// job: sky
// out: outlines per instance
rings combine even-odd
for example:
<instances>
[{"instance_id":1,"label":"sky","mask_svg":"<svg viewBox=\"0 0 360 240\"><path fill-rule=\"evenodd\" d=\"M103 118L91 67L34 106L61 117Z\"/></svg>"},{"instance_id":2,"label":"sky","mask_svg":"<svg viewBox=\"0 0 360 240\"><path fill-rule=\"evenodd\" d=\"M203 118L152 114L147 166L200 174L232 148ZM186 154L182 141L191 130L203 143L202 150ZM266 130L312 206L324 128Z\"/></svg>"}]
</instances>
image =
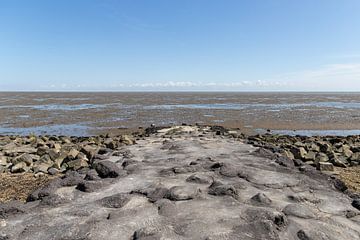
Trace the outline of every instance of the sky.
<instances>
[{"instance_id":1,"label":"sky","mask_svg":"<svg viewBox=\"0 0 360 240\"><path fill-rule=\"evenodd\" d=\"M0 91L360 91L360 0L304 0L298 1L278 0L99 0L0 0Z\"/></svg>"}]
</instances>

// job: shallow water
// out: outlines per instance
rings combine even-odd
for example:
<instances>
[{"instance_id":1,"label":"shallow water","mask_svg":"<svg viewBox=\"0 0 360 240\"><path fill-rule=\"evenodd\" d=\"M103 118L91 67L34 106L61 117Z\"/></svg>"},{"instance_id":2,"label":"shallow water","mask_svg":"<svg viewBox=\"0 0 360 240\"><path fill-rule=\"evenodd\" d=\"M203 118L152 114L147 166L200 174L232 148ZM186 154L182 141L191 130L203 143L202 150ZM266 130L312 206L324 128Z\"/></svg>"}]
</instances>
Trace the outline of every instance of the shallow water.
<instances>
[{"instance_id":1,"label":"shallow water","mask_svg":"<svg viewBox=\"0 0 360 240\"><path fill-rule=\"evenodd\" d=\"M357 131L360 127L360 93L354 93L205 93L112 93L0 93L0 134L11 133L21 134L46 132L65 135L70 134L83 135L107 131L112 131L118 128L129 128L146 127L152 124L159 125L180 124L184 123L191 124L199 123L206 124L219 124L229 127L237 127L249 134L256 133L256 129L280 129L287 131L294 129L306 129L313 131L338 130L332 134L338 135L358 133ZM303 134L313 134L308 131Z\"/></svg>"}]
</instances>

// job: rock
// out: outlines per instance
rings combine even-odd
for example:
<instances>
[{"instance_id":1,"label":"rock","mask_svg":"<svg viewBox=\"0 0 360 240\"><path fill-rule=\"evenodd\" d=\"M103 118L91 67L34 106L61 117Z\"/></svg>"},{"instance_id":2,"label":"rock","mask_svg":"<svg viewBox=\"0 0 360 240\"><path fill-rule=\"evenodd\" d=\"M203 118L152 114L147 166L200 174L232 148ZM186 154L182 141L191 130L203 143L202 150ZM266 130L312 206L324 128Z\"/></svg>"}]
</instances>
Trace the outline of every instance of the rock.
<instances>
[{"instance_id":1,"label":"rock","mask_svg":"<svg viewBox=\"0 0 360 240\"><path fill-rule=\"evenodd\" d=\"M61 179L61 186L75 186L79 184L80 183L82 183L84 178L83 175L82 175L75 171L70 170L66 172L65 177L64 175Z\"/></svg>"},{"instance_id":2,"label":"rock","mask_svg":"<svg viewBox=\"0 0 360 240\"><path fill-rule=\"evenodd\" d=\"M37 155L42 156L48 153L49 149L47 146L41 146L37 148L37 152L36 153Z\"/></svg>"},{"instance_id":3,"label":"rock","mask_svg":"<svg viewBox=\"0 0 360 240\"><path fill-rule=\"evenodd\" d=\"M27 172L29 170L29 166L28 168L25 162L20 162L18 163L13 166L12 165L11 171L12 173L16 173Z\"/></svg>"},{"instance_id":4,"label":"rock","mask_svg":"<svg viewBox=\"0 0 360 240\"><path fill-rule=\"evenodd\" d=\"M219 196L223 196L228 195L233 197L236 198L238 197L238 193L236 188L234 186L221 183L222 182L214 181L210 187L208 193L211 195Z\"/></svg>"},{"instance_id":5,"label":"rock","mask_svg":"<svg viewBox=\"0 0 360 240\"><path fill-rule=\"evenodd\" d=\"M51 175L55 175L59 173L59 171L55 168L52 167L48 169L48 173Z\"/></svg>"},{"instance_id":6,"label":"rock","mask_svg":"<svg viewBox=\"0 0 360 240\"><path fill-rule=\"evenodd\" d=\"M34 174L35 173L41 172L45 173L48 173L48 169L53 165L46 163L36 163L33 167Z\"/></svg>"},{"instance_id":7,"label":"rock","mask_svg":"<svg viewBox=\"0 0 360 240\"><path fill-rule=\"evenodd\" d=\"M127 204L130 200L130 198L128 194L120 193L107 197L103 198L99 201L102 206L108 208L121 208Z\"/></svg>"},{"instance_id":8,"label":"rock","mask_svg":"<svg viewBox=\"0 0 360 240\"><path fill-rule=\"evenodd\" d=\"M316 218L315 212L311 210L311 209L304 205L298 204L289 204L283 209L283 213L286 215L289 215L301 218L307 219Z\"/></svg>"},{"instance_id":9,"label":"rock","mask_svg":"<svg viewBox=\"0 0 360 240\"><path fill-rule=\"evenodd\" d=\"M28 197L26 201L29 202L33 201L40 200L45 197L54 194L55 191L60 187L61 187L61 179L57 178L53 180L52 180L49 182L44 186L32 192Z\"/></svg>"},{"instance_id":10,"label":"rock","mask_svg":"<svg viewBox=\"0 0 360 240\"><path fill-rule=\"evenodd\" d=\"M360 198L356 198L358 199L354 199L352 202L352 206L357 209L360 210Z\"/></svg>"},{"instance_id":11,"label":"rock","mask_svg":"<svg viewBox=\"0 0 360 240\"><path fill-rule=\"evenodd\" d=\"M77 160L73 160L66 163L69 169L75 170L75 171L79 169L84 167L88 167L89 166L87 162L83 159L75 159Z\"/></svg>"},{"instance_id":12,"label":"rock","mask_svg":"<svg viewBox=\"0 0 360 240\"><path fill-rule=\"evenodd\" d=\"M117 166L117 164L110 161L104 160L106 161L101 161L94 163L94 168L97 172L101 178L111 178L122 177L126 175L126 171L125 171Z\"/></svg>"},{"instance_id":13,"label":"rock","mask_svg":"<svg viewBox=\"0 0 360 240\"><path fill-rule=\"evenodd\" d=\"M125 144L128 145L132 145L136 142L128 135L123 135L120 137L120 141Z\"/></svg>"},{"instance_id":14,"label":"rock","mask_svg":"<svg viewBox=\"0 0 360 240\"><path fill-rule=\"evenodd\" d=\"M152 187L146 189L138 190L137 190L132 193L139 193L144 195L147 196L148 200L151 202L155 202L159 200L168 196L169 194L169 189L161 186L160 186L152 188Z\"/></svg>"},{"instance_id":15,"label":"rock","mask_svg":"<svg viewBox=\"0 0 360 240\"><path fill-rule=\"evenodd\" d=\"M187 182L191 182L201 184L210 184L212 182L212 178L208 176L197 173L195 174L194 174L190 176L186 179Z\"/></svg>"},{"instance_id":16,"label":"rock","mask_svg":"<svg viewBox=\"0 0 360 240\"><path fill-rule=\"evenodd\" d=\"M12 163L15 165L21 162L27 163L25 164L28 166L30 166L33 162L33 160L30 154L26 153L25 153L17 157L15 157L12 161Z\"/></svg>"},{"instance_id":17,"label":"rock","mask_svg":"<svg viewBox=\"0 0 360 240\"><path fill-rule=\"evenodd\" d=\"M346 159L342 156L337 154L332 153L330 158L330 162L334 164L335 166L340 167L346 168L348 163Z\"/></svg>"},{"instance_id":18,"label":"rock","mask_svg":"<svg viewBox=\"0 0 360 240\"><path fill-rule=\"evenodd\" d=\"M37 152L36 148L32 147L26 145L17 147L16 145L11 145L8 150L8 148L6 147L3 148L4 150L5 155L10 156L14 155L14 154L29 153L27 154L35 153Z\"/></svg>"},{"instance_id":19,"label":"rock","mask_svg":"<svg viewBox=\"0 0 360 240\"><path fill-rule=\"evenodd\" d=\"M295 158L300 159L305 159L306 155L307 155L307 151L302 147L295 147L291 148L291 151Z\"/></svg>"},{"instance_id":20,"label":"rock","mask_svg":"<svg viewBox=\"0 0 360 240\"><path fill-rule=\"evenodd\" d=\"M264 193L259 193L255 195L250 199L253 204L258 205L267 206L271 204L272 203L271 199L267 197Z\"/></svg>"},{"instance_id":21,"label":"rock","mask_svg":"<svg viewBox=\"0 0 360 240\"><path fill-rule=\"evenodd\" d=\"M142 228L134 232L132 240L160 240L161 238L161 237L158 233L156 228L148 227L144 227L146 228Z\"/></svg>"},{"instance_id":22,"label":"rock","mask_svg":"<svg viewBox=\"0 0 360 240\"><path fill-rule=\"evenodd\" d=\"M17 214L20 214L25 212L25 210L22 203L18 201L10 201L12 202L4 203L0 203L0 219L6 219L11 216L13 216Z\"/></svg>"},{"instance_id":23,"label":"rock","mask_svg":"<svg viewBox=\"0 0 360 240\"><path fill-rule=\"evenodd\" d=\"M316 159L316 155L317 153L313 151L309 151L305 156L304 158L305 160L309 160L314 161Z\"/></svg>"},{"instance_id":24,"label":"rock","mask_svg":"<svg viewBox=\"0 0 360 240\"><path fill-rule=\"evenodd\" d=\"M54 160L58 158L60 154L59 155L59 150L54 149L50 149L48 152L48 154L51 160Z\"/></svg>"},{"instance_id":25,"label":"rock","mask_svg":"<svg viewBox=\"0 0 360 240\"><path fill-rule=\"evenodd\" d=\"M74 148L70 149L70 150L67 155L67 157L71 160L77 159L76 158L79 153L79 151Z\"/></svg>"},{"instance_id":26,"label":"rock","mask_svg":"<svg viewBox=\"0 0 360 240\"><path fill-rule=\"evenodd\" d=\"M76 189L83 192L87 192L88 193L97 191L103 187L105 186L104 182L100 181L84 181L80 183L76 186Z\"/></svg>"},{"instance_id":27,"label":"rock","mask_svg":"<svg viewBox=\"0 0 360 240\"><path fill-rule=\"evenodd\" d=\"M334 167L332 163L324 162L318 162L316 166L317 168L317 170L324 171L334 171Z\"/></svg>"},{"instance_id":28,"label":"rock","mask_svg":"<svg viewBox=\"0 0 360 240\"><path fill-rule=\"evenodd\" d=\"M198 195L199 191L199 189L191 186L175 186L171 188L170 189L167 196L167 197L169 200L178 201L189 200L194 198Z\"/></svg>"},{"instance_id":29,"label":"rock","mask_svg":"<svg viewBox=\"0 0 360 240\"><path fill-rule=\"evenodd\" d=\"M320 148L320 151L324 153L328 153L328 152L332 151L332 147L331 144L330 144L326 142L319 142L318 144Z\"/></svg>"},{"instance_id":30,"label":"rock","mask_svg":"<svg viewBox=\"0 0 360 240\"><path fill-rule=\"evenodd\" d=\"M309 151L319 152L320 151L320 147L316 144L315 143L311 143L306 145L306 149Z\"/></svg>"},{"instance_id":31,"label":"rock","mask_svg":"<svg viewBox=\"0 0 360 240\"><path fill-rule=\"evenodd\" d=\"M282 166L289 167L290 167L290 168L295 166L294 161L294 160L287 157L281 156L277 156L275 162Z\"/></svg>"},{"instance_id":32,"label":"rock","mask_svg":"<svg viewBox=\"0 0 360 240\"><path fill-rule=\"evenodd\" d=\"M360 161L360 152L355 152L357 153L353 153L350 159L352 161Z\"/></svg>"},{"instance_id":33,"label":"rock","mask_svg":"<svg viewBox=\"0 0 360 240\"><path fill-rule=\"evenodd\" d=\"M112 138L108 138L104 140L104 145L108 148L113 150L117 148L118 145L117 142L115 142Z\"/></svg>"},{"instance_id":34,"label":"rock","mask_svg":"<svg viewBox=\"0 0 360 240\"><path fill-rule=\"evenodd\" d=\"M96 180L100 180L101 179L96 171L97 170L92 169L90 170L86 173L86 175L84 179L90 181Z\"/></svg>"},{"instance_id":35,"label":"rock","mask_svg":"<svg viewBox=\"0 0 360 240\"><path fill-rule=\"evenodd\" d=\"M284 150L282 153L284 156L292 160L293 159L295 158L292 152L288 150Z\"/></svg>"},{"instance_id":36,"label":"rock","mask_svg":"<svg viewBox=\"0 0 360 240\"><path fill-rule=\"evenodd\" d=\"M329 161L329 160L328 156L324 153L317 153L316 157L315 158L315 163L321 162L325 162Z\"/></svg>"},{"instance_id":37,"label":"rock","mask_svg":"<svg viewBox=\"0 0 360 240\"><path fill-rule=\"evenodd\" d=\"M0 156L0 166L4 166L8 165L7 158L6 156Z\"/></svg>"},{"instance_id":38,"label":"rock","mask_svg":"<svg viewBox=\"0 0 360 240\"><path fill-rule=\"evenodd\" d=\"M176 205L171 201L167 199L161 199L155 202L155 203L158 208L158 211L159 215L167 217L173 217L176 213L177 212Z\"/></svg>"},{"instance_id":39,"label":"rock","mask_svg":"<svg viewBox=\"0 0 360 240\"><path fill-rule=\"evenodd\" d=\"M95 146L85 145L86 146L82 147L81 152L83 152L86 156L89 160L93 159L98 152L99 150L99 148Z\"/></svg>"}]
</instances>

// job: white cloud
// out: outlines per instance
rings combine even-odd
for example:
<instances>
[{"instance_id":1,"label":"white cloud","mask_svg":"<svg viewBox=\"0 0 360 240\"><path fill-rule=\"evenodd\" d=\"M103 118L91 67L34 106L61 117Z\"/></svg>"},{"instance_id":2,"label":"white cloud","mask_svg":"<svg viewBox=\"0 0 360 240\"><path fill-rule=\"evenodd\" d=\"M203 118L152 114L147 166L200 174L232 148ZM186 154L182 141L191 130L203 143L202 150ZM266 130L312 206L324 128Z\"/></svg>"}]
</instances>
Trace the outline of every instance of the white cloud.
<instances>
[{"instance_id":1,"label":"white cloud","mask_svg":"<svg viewBox=\"0 0 360 240\"><path fill-rule=\"evenodd\" d=\"M296 72L283 74L276 77L279 81L286 82L288 87L289 86L295 89L289 89L292 90L304 90L335 91L360 91L360 63L348 63L344 64L333 64L322 66L317 69L307 70Z\"/></svg>"}]
</instances>

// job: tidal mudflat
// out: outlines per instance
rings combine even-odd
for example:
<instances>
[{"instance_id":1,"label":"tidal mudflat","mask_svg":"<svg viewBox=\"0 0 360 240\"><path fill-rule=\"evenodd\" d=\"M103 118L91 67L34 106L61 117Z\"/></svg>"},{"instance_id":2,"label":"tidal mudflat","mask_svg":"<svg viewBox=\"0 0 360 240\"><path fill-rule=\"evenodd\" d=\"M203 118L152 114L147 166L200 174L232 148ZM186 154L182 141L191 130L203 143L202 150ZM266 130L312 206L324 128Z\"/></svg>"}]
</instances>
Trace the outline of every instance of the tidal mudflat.
<instances>
[{"instance_id":1,"label":"tidal mudflat","mask_svg":"<svg viewBox=\"0 0 360 240\"><path fill-rule=\"evenodd\" d=\"M70 132L74 135L90 135L128 129L148 126L154 124L161 126L186 124L220 124L227 127L238 128L244 133L253 134L269 129L280 131L287 131L298 130L308 134L332 130L347 134L358 133L360 129L360 94L356 93L205 93L154 93L150 92L140 93L74 93L0 93L0 134L27 134L31 132L38 134L53 134L66 135Z\"/></svg>"}]
</instances>

